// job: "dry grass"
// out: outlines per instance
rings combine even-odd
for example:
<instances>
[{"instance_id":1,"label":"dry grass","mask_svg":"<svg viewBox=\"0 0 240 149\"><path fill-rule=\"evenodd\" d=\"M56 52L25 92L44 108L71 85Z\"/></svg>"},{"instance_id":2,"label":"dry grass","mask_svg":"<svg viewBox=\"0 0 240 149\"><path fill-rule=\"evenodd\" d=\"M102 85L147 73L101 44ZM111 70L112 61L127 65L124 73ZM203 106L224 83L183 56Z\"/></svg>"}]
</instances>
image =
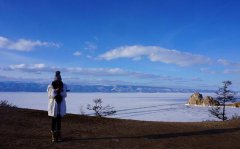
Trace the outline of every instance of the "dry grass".
<instances>
[{"instance_id":1,"label":"dry grass","mask_svg":"<svg viewBox=\"0 0 240 149\"><path fill-rule=\"evenodd\" d=\"M31 110L15 108L0 107L0 113L1 117L0 122L0 148L61 148L105 149L111 148L118 149L133 149L144 148L148 149L151 148L158 149L171 148L192 149L196 148L203 149L215 149L217 148L222 149L239 148L240 144L240 120L235 120L223 122L211 122L189 123L152 122L137 121L129 120L123 120L72 115L68 115L63 118L62 130L64 142L60 143L51 143L50 134L50 119L45 111Z\"/></svg>"}]
</instances>

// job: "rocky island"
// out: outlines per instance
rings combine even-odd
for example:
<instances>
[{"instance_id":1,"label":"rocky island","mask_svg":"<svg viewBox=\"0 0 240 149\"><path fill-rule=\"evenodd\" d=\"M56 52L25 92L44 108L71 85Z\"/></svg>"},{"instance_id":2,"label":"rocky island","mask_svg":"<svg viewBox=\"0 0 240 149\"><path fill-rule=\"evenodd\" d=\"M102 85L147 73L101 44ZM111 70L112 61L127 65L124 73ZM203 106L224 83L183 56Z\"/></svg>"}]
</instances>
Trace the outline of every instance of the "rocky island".
<instances>
[{"instance_id":1,"label":"rocky island","mask_svg":"<svg viewBox=\"0 0 240 149\"><path fill-rule=\"evenodd\" d=\"M220 104L217 100L210 96L207 96L203 97L203 95L201 93L197 92L193 94L189 97L187 104L190 105L206 106L219 106ZM239 108L240 106L240 102L234 102L236 103L226 104L226 106L230 106Z\"/></svg>"}]
</instances>

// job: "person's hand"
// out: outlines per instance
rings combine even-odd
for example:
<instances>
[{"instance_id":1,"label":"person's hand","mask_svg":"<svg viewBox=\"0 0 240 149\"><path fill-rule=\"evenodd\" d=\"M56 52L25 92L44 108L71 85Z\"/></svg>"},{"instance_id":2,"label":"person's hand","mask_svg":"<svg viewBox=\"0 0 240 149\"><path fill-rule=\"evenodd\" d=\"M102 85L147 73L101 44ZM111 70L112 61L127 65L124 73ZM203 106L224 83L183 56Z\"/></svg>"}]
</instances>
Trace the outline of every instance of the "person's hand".
<instances>
[{"instance_id":1,"label":"person's hand","mask_svg":"<svg viewBox=\"0 0 240 149\"><path fill-rule=\"evenodd\" d=\"M58 88L53 90L58 93L59 92L61 92L61 88Z\"/></svg>"}]
</instances>

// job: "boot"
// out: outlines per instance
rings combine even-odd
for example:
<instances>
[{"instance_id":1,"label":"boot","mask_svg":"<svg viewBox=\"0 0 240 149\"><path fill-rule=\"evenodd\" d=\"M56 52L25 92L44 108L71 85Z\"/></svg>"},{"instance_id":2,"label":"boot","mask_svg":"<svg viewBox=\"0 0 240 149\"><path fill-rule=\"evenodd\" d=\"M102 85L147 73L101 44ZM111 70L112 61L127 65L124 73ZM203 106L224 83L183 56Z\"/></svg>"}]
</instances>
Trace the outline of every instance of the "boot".
<instances>
[{"instance_id":1,"label":"boot","mask_svg":"<svg viewBox=\"0 0 240 149\"><path fill-rule=\"evenodd\" d=\"M62 140L61 131L57 131L57 142L62 142Z\"/></svg>"},{"instance_id":2,"label":"boot","mask_svg":"<svg viewBox=\"0 0 240 149\"><path fill-rule=\"evenodd\" d=\"M56 131L51 131L52 141L52 143L57 142L57 135Z\"/></svg>"}]
</instances>

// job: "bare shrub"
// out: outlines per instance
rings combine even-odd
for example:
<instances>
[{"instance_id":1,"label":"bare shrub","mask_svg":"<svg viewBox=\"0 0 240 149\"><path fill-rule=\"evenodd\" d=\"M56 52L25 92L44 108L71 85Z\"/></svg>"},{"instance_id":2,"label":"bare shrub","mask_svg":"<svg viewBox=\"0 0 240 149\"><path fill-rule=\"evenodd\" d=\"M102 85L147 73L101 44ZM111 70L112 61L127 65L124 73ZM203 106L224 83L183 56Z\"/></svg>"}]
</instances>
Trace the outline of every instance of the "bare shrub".
<instances>
[{"instance_id":1,"label":"bare shrub","mask_svg":"<svg viewBox=\"0 0 240 149\"><path fill-rule=\"evenodd\" d=\"M84 107L81 105L80 108L80 113L81 115L85 115Z\"/></svg>"},{"instance_id":2,"label":"bare shrub","mask_svg":"<svg viewBox=\"0 0 240 149\"><path fill-rule=\"evenodd\" d=\"M1 100L0 103L0 107L13 107L15 108L18 107L10 103L6 100Z\"/></svg>"},{"instance_id":3,"label":"bare shrub","mask_svg":"<svg viewBox=\"0 0 240 149\"><path fill-rule=\"evenodd\" d=\"M109 105L105 106L102 106L103 101L102 100L101 98L97 98L99 99L95 99L93 100L94 104L92 105L89 104L87 105L87 109L90 110L94 111L94 115L98 116L99 117L112 115L116 113L116 110L113 109L115 108Z\"/></svg>"},{"instance_id":4,"label":"bare shrub","mask_svg":"<svg viewBox=\"0 0 240 149\"><path fill-rule=\"evenodd\" d=\"M240 120L240 116L235 113L234 116L233 114L231 120Z\"/></svg>"}]
</instances>

